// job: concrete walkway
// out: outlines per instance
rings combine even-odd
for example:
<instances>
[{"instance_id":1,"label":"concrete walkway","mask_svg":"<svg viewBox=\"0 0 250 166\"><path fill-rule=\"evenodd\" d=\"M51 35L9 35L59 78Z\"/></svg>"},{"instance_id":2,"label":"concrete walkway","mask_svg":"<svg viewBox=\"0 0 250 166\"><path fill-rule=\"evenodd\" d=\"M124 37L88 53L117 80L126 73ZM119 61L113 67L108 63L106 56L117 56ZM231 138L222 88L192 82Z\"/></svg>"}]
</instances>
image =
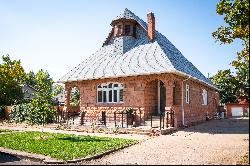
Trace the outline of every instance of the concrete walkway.
<instances>
[{"instance_id":1,"label":"concrete walkway","mask_svg":"<svg viewBox=\"0 0 250 166\"><path fill-rule=\"evenodd\" d=\"M249 119L224 119L220 120L214 120L195 126L180 130L170 135L164 135L147 140L138 144L108 155L101 158L86 162L77 163L77 164L100 165L110 164L114 165L121 164L161 164L165 165L176 164L224 164L236 164L242 155L248 152L249 154ZM21 164L32 163L23 160L3 163L0 159L0 164L14 164L12 163Z\"/></svg>"}]
</instances>

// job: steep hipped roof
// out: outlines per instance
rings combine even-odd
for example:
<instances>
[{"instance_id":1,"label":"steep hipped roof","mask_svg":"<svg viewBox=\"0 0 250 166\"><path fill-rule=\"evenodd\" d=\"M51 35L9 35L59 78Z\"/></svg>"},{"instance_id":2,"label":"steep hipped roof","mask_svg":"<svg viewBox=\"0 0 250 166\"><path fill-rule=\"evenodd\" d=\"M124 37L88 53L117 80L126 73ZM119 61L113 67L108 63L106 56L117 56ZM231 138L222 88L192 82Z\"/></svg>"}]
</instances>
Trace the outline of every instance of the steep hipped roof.
<instances>
[{"instance_id":1,"label":"steep hipped roof","mask_svg":"<svg viewBox=\"0 0 250 166\"><path fill-rule=\"evenodd\" d=\"M66 82L82 80L87 80L107 78L125 77L127 76L144 75L166 73L173 73L184 76L188 76L200 81L212 87L213 87L211 81L204 76L192 63L188 61L174 45L163 35L157 31L155 33L155 38L153 42L149 42L147 36L147 24L141 19L129 10L126 9L112 21L120 19L131 19L136 21L141 26L137 26L136 32L137 36L136 38L128 36L116 37L109 41L93 54L61 78L58 82Z\"/></svg>"}]
</instances>

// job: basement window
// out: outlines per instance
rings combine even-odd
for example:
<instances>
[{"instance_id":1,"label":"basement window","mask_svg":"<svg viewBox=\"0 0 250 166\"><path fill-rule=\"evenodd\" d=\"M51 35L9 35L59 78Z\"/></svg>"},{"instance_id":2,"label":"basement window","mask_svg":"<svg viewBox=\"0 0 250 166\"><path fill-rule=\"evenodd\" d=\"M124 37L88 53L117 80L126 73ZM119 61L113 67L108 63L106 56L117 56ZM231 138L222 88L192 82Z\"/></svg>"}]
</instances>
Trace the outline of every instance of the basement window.
<instances>
[{"instance_id":1,"label":"basement window","mask_svg":"<svg viewBox=\"0 0 250 166\"><path fill-rule=\"evenodd\" d=\"M122 103L123 101L123 84L119 83L104 83L97 86L97 102L100 103Z\"/></svg>"}]
</instances>

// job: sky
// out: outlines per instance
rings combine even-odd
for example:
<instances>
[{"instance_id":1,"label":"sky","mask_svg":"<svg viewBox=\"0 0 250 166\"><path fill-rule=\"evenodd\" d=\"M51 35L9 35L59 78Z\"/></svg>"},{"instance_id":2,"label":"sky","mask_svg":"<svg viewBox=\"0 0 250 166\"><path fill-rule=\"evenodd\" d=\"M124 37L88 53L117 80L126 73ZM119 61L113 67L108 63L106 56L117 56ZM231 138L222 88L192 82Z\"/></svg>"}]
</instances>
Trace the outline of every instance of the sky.
<instances>
[{"instance_id":1,"label":"sky","mask_svg":"<svg viewBox=\"0 0 250 166\"><path fill-rule=\"evenodd\" d=\"M206 76L216 74L217 70L222 70L230 68L229 63L236 58L236 52L242 49L241 43L237 41L229 45L221 45L213 39L212 32L216 31L219 26L224 25L223 16L216 15L216 5L219 0L0 0L0 56L9 54L11 59L20 60L26 72L32 71L36 72L42 69L47 70L54 81L56 81L100 48L111 30L111 21L126 7L146 22L147 18L146 16L149 11L154 13L156 21L156 30L164 35L181 51L183 55L201 71Z\"/></svg>"}]
</instances>

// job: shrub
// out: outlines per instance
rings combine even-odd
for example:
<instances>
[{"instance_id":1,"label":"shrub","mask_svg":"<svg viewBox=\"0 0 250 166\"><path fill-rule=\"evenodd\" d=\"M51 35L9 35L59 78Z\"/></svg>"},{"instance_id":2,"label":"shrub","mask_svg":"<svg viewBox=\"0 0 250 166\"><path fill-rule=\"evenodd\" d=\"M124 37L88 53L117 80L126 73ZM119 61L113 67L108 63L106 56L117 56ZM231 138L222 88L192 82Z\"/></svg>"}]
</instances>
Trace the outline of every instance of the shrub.
<instances>
[{"instance_id":1,"label":"shrub","mask_svg":"<svg viewBox=\"0 0 250 166\"><path fill-rule=\"evenodd\" d=\"M12 121L19 123L26 121L30 121L31 105L30 103L24 103L26 104L22 104L14 105L12 108L12 110L10 114L10 117Z\"/></svg>"},{"instance_id":2,"label":"shrub","mask_svg":"<svg viewBox=\"0 0 250 166\"><path fill-rule=\"evenodd\" d=\"M4 119L4 106L0 106L0 119Z\"/></svg>"},{"instance_id":3,"label":"shrub","mask_svg":"<svg viewBox=\"0 0 250 166\"><path fill-rule=\"evenodd\" d=\"M48 123L52 122L55 116L55 110L48 108L50 107L44 106L43 108L35 107L37 106L31 103L23 103L25 104L14 105L10 114L11 120L18 123L25 122L33 124L39 124Z\"/></svg>"}]
</instances>

